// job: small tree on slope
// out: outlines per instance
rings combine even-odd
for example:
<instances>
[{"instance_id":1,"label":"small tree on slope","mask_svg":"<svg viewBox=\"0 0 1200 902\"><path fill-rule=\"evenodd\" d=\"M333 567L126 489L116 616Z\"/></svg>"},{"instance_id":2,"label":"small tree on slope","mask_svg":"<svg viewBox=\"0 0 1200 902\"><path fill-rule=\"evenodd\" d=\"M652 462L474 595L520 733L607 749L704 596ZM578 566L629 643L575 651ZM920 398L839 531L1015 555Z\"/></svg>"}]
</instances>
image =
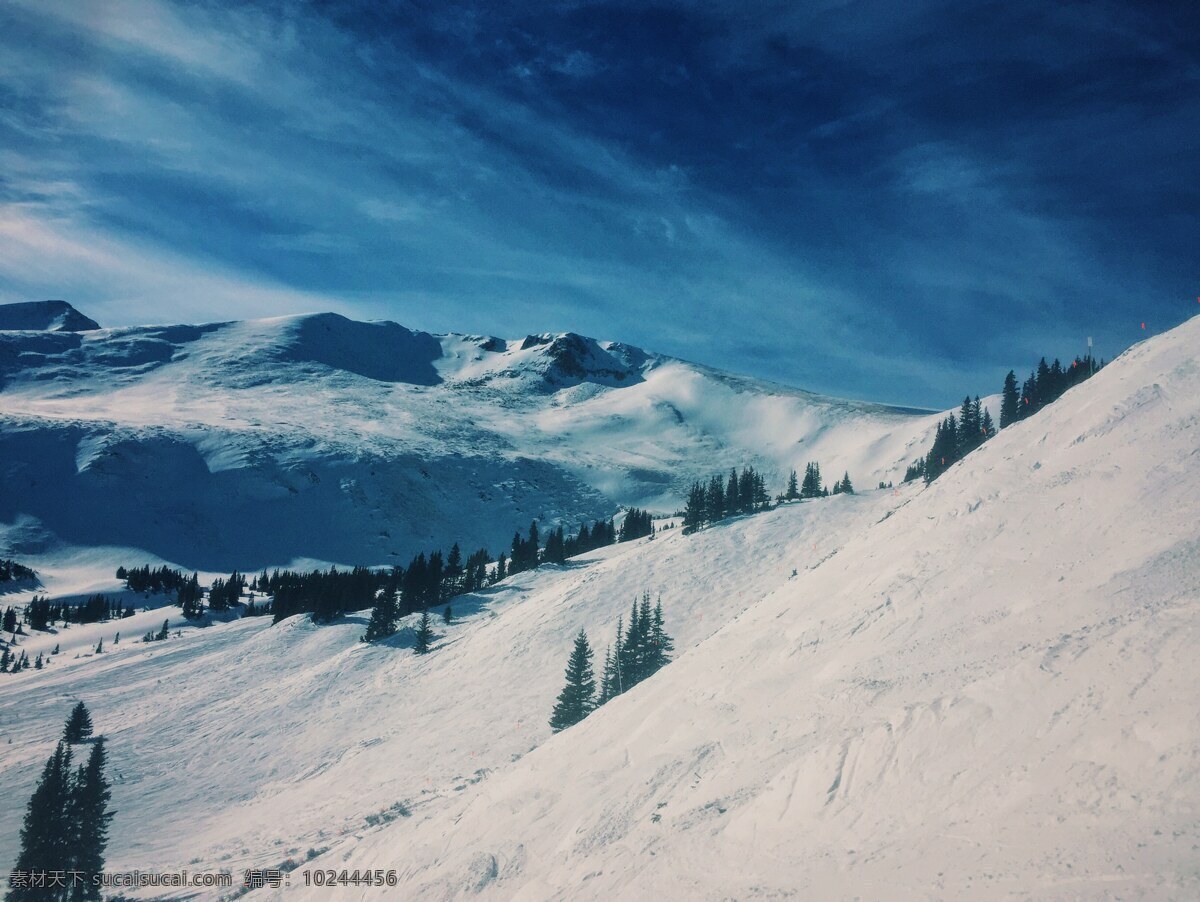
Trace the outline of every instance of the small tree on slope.
<instances>
[{"instance_id":1,"label":"small tree on slope","mask_svg":"<svg viewBox=\"0 0 1200 902\"><path fill-rule=\"evenodd\" d=\"M91 737L93 730L93 723L86 705L80 700L73 709L65 726L63 741L69 744L80 743Z\"/></svg>"},{"instance_id":2,"label":"small tree on slope","mask_svg":"<svg viewBox=\"0 0 1200 902\"><path fill-rule=\"evenodd\" d=\"M432 639L432 630L428 610L424 610L416 632L416 637L414 649L417 654L426 654L430 651L430 647Z\"/></svg>"},{"instance_id":3,"label":"small tree on slope","mask_svg":"<svg viewBox=\"0 0 1200 902\"><path fill-rule=\"evenodd\" d=\"M592 666L592 652L585 633L581 629L575 640L575 644L566 671L566 684L559 696L550 720L550 726L555 733L579 722L594 709L595 681Z\"/></svg>"}]
</instances>

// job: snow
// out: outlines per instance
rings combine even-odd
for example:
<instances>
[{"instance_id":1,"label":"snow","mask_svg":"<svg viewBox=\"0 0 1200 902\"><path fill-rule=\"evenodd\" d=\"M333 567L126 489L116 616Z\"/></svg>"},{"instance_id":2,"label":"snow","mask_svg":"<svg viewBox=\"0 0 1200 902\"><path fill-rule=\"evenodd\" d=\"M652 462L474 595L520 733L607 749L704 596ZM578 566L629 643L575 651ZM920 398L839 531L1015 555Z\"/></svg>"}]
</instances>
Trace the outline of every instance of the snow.
<instances>
[{"instance_id":1,"label":"snow","mask_svg":"<svg viewBox=\"0 0 1200 902\"><path fill-rule=\"evenodd\" d=\"M74 334L0 331L0 536L0 552L18 555L40 569L42 552L113 544L190 569L257 571L303 558L347 565L407 563L416 552L459 541L464 548L489 547L495 554L535 517L544 527L609 517L622 504L672 513L692 480L750 463L767 476L771 490L782 490L789 470L819 459L830 482L848 469L858 487L901 478L906 464L924 452L940 414L825 398L570 333L513 339L418 333L391 322L359 323L331 313L243 322L133 327ZM108 560L108 568L137 559Z\"/></svg>"},{"instance_id":2,"label":"snow","mask_svg":"<svg viewBox=\"0 0 1200 902\"><path fill-rule=\"evenodd\" d=\"M396 898L995 898L1195 898L1198 894L1200 700L1193 655L1200 638L1200 370L1200 318L1137 346L1037 416L1006 430L933 483L794 504L685 536L677 529L526 574L453 604L461 619L438 632L432 655L411 654L411 621L391 644L362 645L365 612L319 628L298 617L272 628L267 617L195 629L161 644L122 643L118 652L0 680L0 753L10 799L26 799L75 699L84 699L107 737L116 782L109 870L271 867L317 850L307 868L397 868ZM576 630L586 628L600 659L618 620L644 589L661 595L678 660L573 728L552 737L546 724ZM752 413L737 421L737 388L686 365L662 360L633 385L588 396L599 418L641 418L667 390L689 427L715 404L728 441L743 428L760 441ZM308 889L295 873L287 897L379 898L379 888ZM0 810L0 866L13 861L21 805ZM653 459L652 430L614 434L612 450ZM374 827L365 820L401 801L411 814ZM572 405L552 406L541 413L583 430ZM815 401L781 391L779 404L802 408Z\"/></svg>"}]
</instances>

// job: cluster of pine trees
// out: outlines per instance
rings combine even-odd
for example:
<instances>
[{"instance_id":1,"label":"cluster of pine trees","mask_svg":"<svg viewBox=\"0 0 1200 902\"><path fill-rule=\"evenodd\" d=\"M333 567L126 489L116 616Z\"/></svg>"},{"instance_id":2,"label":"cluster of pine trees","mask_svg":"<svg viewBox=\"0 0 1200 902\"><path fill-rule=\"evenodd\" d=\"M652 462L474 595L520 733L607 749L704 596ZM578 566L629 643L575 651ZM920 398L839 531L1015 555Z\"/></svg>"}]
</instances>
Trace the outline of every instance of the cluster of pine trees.
<instances>
[{"instance_id":1,"label":"cluster of pine trees","mask_svg":"<svg viewBox=\"0 0 1200 902\"><path fill-rule=\"evenodd\" d=\"M618 542L625 542L654 535L655 530L650 513L635 507L628 510L621 526L618 537Z\"/></svg>"},{"instance_id":2,"label":"cluster of pine trees","mask_svg":"<svg viewBox=\"0 0 1200 902\"><path fill-rule=\"evenodd\" d=\"M157 631L151 630L144 634L142 638L142 642L147 643L166 640L169 635L169 619L165 619L161 628ZM103 650L102 644L96 648L97 654Z\"/></svg>"},{"instance_id":3,"label":"cluster of pine trees","mask_svg":"<svg viewBox=\"0 0 1200 902\"><path fill-rule=\"evenodd\" d=\"M306 573L290 571L276 571L269 580L269 590L273 596L272 607L275 623L295 614L309 613L314 623L331 622L347 611L357 610L372 604L376 594L388 576L387 571L375 571L359 566L346 571L332 567L327 571L316 570Z\"/></svg>"},{"instance_id":4,"label":"cluster of pine trees","mask_svg":"<svg viewBox=\"0 0 1200 902\"><path fill-rule=\"evenodd\" d=\"M691 534L703 526L718 522L728 517L770 509L770 498L766 489L764 477L751 467L744 467L740 475L735 468L731 470L727 479L719 474L712 477L707 484L697 481L690 488L683 516L684 534Z\"/></svg>"},{"instance_id":5,"label":"cluster of pine trees","mask_svg":"<svg viewBox=\"0 0 1200 902\"><path fill-rule=\"evenodd\" d=\"M50 625L64 618L64 605L60 602L51 602L48 597L35 595L25 609L25 619L33 630L44 631L48 629ZM8 623L8 613L5 612L5 623Z\"/></svg>"},{"instance_id":6,"label":"cluster of pine trees","mask_svg":"<svg viewBox=\"0 0 1200 902\"><path fill-rule=\"evenodd\" d=\"M31 662L26 652L18 649L18 653L14 653L11 646L6 644L0 651L0 673L17 673L31 668L41 670L49 661L50 657L59 653L58 644L49 655L38 654L35 660Z\"/></svg>"},{"instance_id":7,"label":"cluster of pine trees","mask_svg":"<svg viewBox=\"0 0 1200 902\"><path fill-rule=\"evenodd\" d=\"M216 578L209 589L208 598L209 611L218 612L226 611L239 602L246 589L247 579L235 570L228 579ZM183 604L182 587L180 603ZM188 596L193 593L189 586Z\"/></svg>"},{"instance_id":8,"label":"cluster of pine trees","mask_svg":"<svg viewBox=\"0 0 1200 902\"><path fill-rule=\"evenodd\" d=\"M1105 364L1089 356L1075 358L1065 369L1057 358L1049 365L1043 356L1018 393L1016 372L1009 370L1002 388L999 428L1003 429L1030 416L1059 398L1068 389L1090 377ZM988 411L982 407L978 395L973 400L968 396L964 400L957 417L951 413L937 428L933 446L925 457L910 464L906 471L904 482L922 478L928 485L954 463L995 435L997 431Z\"/></svg>"},{"instance_id":9,"label":"cluster of pine trees","mask_svg":"<svg viewBox=\"0 0 1200 902\"><path fill-rule=\"evenodd\" d=\"M586 523L581 525L577 534L569 537L562 526L552 529L547 535L545 546L540 557L541 563L563 563L571 557L602 547L613 544L616 540L617 533L612 520L607 521L596 520L590 529Z\"/></svg>"},{"instance_id":10,"label":"cluster of pine trees","mask_svg":"<svg viewBox=\"0 0 1200 902\"><path fill-rule=\"evenodd\" d=\"M566 684L559 695L551 715L550 726L555 733L578 723L599 706L627 691L668 664L674 643L665 631L661 600L651 610L649 593L643 593L641 600L634 599L627 630L619 619L614 644L606 653L603 672L598 688L593 667L593 653L585 632L581 629L577 637L565 672Z\"/></svg>"},{"instance_id":11,"label":"cluster of pine trees","mask_svg":"<svg viewBox=\"0 0 1200 902\"><path fill-rule=\"evenodd\" d=\"M130 568L118 567L115 578L123 580L130 591L141 593L166 593L179 590L189 579L187 574L164 565L153 569L148 565Z\"/></svg>"},{"instance_id":12,"label":"cluster of pine trees","mask_svg":"<svg viewBox=\"0 0 1200 902\"><path fill-rule=\"evenodd\" d=\"M36 579L36 575L35 571L11 559L0 559L0 583L15 581Z\"/></svg>"},{"instance_id":13,"label":"cluster of pine trees","mask_svg":"<svg viewBox=\"0 0 1200 902\"><path fill-rule=\"evenodd\" d=\"M928 485L949 467L996 434L996 430L988 410L982 407L978 395L973 400L969 397L965 397L957 418L952 413L937 427L933 445L923 460L907 468L905 482L922 476Z\"/></svg>"},{"instance_id":14,"label":"cluster of pine trees","mask_svg":"<svg viewBox=\"0 0 1200 902\"><path fill-rule=\"evenodd\" d=\"M28 805L20 835L20 851L10 878L9 902L29 902L46 899L101 900L100 886L96 876L103 871L109 824L113 813L109 811L111 788L105 773L107 754L104 736L92 739L93 725L85 705L79 701L67 722L63 738L46 764ZM90 741L91 749L86 762L72 771L72 745ZM67 873L70 885L60 889L46 885L49 872Z\"/></svg>"}]
</instances>

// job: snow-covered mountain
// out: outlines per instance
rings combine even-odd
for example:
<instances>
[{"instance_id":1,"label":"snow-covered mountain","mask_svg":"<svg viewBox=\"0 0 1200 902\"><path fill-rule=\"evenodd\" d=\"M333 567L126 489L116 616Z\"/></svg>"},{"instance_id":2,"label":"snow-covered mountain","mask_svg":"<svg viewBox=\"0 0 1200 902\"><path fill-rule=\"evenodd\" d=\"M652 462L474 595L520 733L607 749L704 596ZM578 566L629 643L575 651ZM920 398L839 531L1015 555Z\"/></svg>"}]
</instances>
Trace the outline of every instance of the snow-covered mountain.
<instances>
[{"instance_id":1,"label":"snow-covered mountain","mask_svg":"<svg viewBox=\"0 0 1200 902\"><path fill-rule=\"evenodd\" d=\"M115 817L107 870L240 869L299 862L282 897L566 899L884 898L1191 899L1200 895L1196 850L1200 842L1200 690L1193 658L1200 636L1200 317L1132 349L1039 414L1007 429L933 483L795 504L686 535L675 529L524 574L454 603L461 619L439 629L432 655L411 655L408 627L392 643L361 644L362 614L322 628L296 617L272 628L261 618L193 630L161 644L122 643L101 656L61 654L46 671L26 671L0 684L6 792L25 800L75 698L85 699L110 743ZM584 628L602 654L620 617L643 589L661 595L677 660L576 726L552 737L546 723L575 631ZM396 869L397 889L304 887L303 872L315 869ZM20 806L0 807L0 866L13 860ZM28 640L86 649L111 623Z\"/></svg>"},{"instance_id":2,"label":"snow-covered mountain","mask_svg":"<svg viewBox=\"0 0 1200 902\"><path fill-rule=\"evenodd\" d=\"M544 525L610 516L620 504L675 511L692 479L749 463L766 473L773 491L782 490L788 471L818 459L830 482L848 470L859 487L901 477L906 463L926 449L936 414L832 399L569 333L507 340L487 336L426 334L389 322L356 322L332 313L255 321L110 329L83 332L0 331L0 549L45 564L62 548L113 547L113 560L161 559L203 570L255 569L309 559L348 564L405 563L416 551L460 541L465 549L486 546L497 552L535 517Z\"/></svg>"}]
</instances>

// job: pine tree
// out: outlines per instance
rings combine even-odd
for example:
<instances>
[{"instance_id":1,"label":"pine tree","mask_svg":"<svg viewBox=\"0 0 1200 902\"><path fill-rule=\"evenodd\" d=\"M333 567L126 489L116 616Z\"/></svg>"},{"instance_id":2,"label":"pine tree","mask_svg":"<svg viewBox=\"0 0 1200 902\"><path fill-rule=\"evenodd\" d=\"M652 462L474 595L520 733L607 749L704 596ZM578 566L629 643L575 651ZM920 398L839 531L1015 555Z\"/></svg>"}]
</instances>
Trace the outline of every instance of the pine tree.
<instances>
[{"instance_id":1,"label":"pine tree","mask_svg":"<svg viewBox=\"0 0 1200 902\"><path fill-rule=\"evenodd\" d=\"M1000 413L1000 428L1003 429L1017 421L1019 416L1018 409L1019 400L1016 377L1014 372L1010 370L1005 379L1002 394Z\"/></svg>"},{"instance_id":2,"label":"pine tree","mask_svg":"<svg viewBox=\"0 0 1200 902\"><path fill-rule=\"evenodd\" d=\"M432 630L428 610L423 610L415 636L415 642L414 649L417 654L425 654L429 653L432 639Z\"/></svg>"},{"instance_id":3,"label":"pine tree","mask_svg":"<svg viewBox=\"0 0 1200 902\"><path fill-rule=\"evenodd\" d=\"M83 742L92 736L93 730L93 725L90 713L83 701L79 701L72 710L66 723L62 741L68 744L75 744Z\"/></svg>"},{"instance_id":4,"label":"pine tree","mask_svg":"<svg viewBox=\"0 0 1200 902\"><path fill-rule=\"evenodd\" d=\"M674 649L673 641L665 631L661 600L661 596L657 601L652 616L650 634L650 654L648 664L648 668L650 675L669 663L671 653Z\"/></svg>"},{"instance_id":5,"label":"pine tree","mask_svg":"<svg viewBox=\"0 0 1200 902\"><path fill-rule=\"evenodd\" d=\"M985 407L982 412L981 421L981 431L982 437L985 441L991 438L997 433L989 411Z\"/></svg>"},{"instance_id":6,"label":"pine tree","mask_svg":"<svg viewBox=\"0 0 1200 902\"><path fill-rule=\"evenodd\" d=\"M709 523L715 523L723 519L727 513L725 508L726 494L724 478L719 474L712 477L706 492L705 503L705 512Z\"/></svg>"},{"instance_id":7,"label":"pine tree","mask_svg":"<svg viewBox=\"0 0 1200 902\"><path fill-rule=\"evenodd\" d=\"M71 816L72 800L71 755L70 747L61 742L44 767L41 777L30 799L20 836L21 848L13 870L27 872L37 871L68 870L72 864L75 839ZM15 886L10 889L7 899L13 902L65 898L66 891L58 893L45 887Z\"/></svg>"},{"instance_id":8,"label":"pine tree","mask_svg":"<svg viewBox=\"0 0 1200 902\"><path fill-rule=\"evenodd\" d=\"M395 588L387 587L380 595L373 608L363 640L368 642L393 635L396 630L396 622L397 614Z\"/></svg>"},{"instance_id":9,"label":"pine tree","mask_svg":"<svg viewBox=\"0 0 1200 902\"><path fill-rule=\"evenodd\" d=\"M598 706L604 704L618 694L617 677L611 647L606 652L597 702Z\"/></svg>"},{"instance_id":10,"label":"pine tree","mask_svg":"<svg viewBox=\"0 0 1200 902\"><path fill-rule=\"evenodd\" d=\"M841 491L844 494L854 494L854 490L849 475L847 470L843 476Z\"/></svg>"},{"instance_id":11,"label":"pine tree","mask_svg":"<svg viewBox=\"0 0 1200 902\"><path fill-rule=\"evenodd\" d=\"M71 895L71 900L101 900L100 887L93 884L92 876L104 870L104 854L108 839L108 825L113 813L107 810L111 795L110 786L104 774L106 760L105 741L101 736L94 743L86 765L80 767L74 782L69 812L73 834L73 869L85 875L82 884L75 886Z\"/></svg>"},{"instance_id":12,"label":"pine tree","mask_svg":"<svg viewBox=\"0 0 1200 902\"><path fill-rule=\"evenodd\" d=\"M592 653L585 632L581 629L575 640L575 644L566 669L566 684L559 695L550 720L550 727L554 732L558 732L581 721L592 711L595 705L594 697L596 688L592 665Z\"/></svg>"},{"instance_id":13,"label":"pine tree","mask_svg":"<svg viewBox=\"0 0 1200 902\"><path fill-rule=\"evenodd\" d=\"M443 619L444 623L448 625L452 623L453 617L453 613L451 605L447 605L443 612Z\"/></svg>"},{"instance_id":14,"label":"pine tree","mask_svg":"<svg viewBox=\"0 0 1200 902\"><path fill-rule=\"evenodd\" d=\"M725 516L732 516L736 515L739 509L739 493L738 476L735 468L732 467L726 484L726 494L724 508Z\"/></svg>"},{"instance_id":15,"label":"pine tree","mask_svg":"<svg viewBox=\"0 0 1200 902\"><path fill-rule=\"evenodd\" d=\"M798 499L800 496L798 487L797 474L793 468L790 473L784 498L789 501Z\"/></svg>"},{"instance_id":16,"label":"pine tree","mask_svg":"<svg viewBox=\"0 0 1200 902\"><path fill-rule=\"evenodd\" d=\"M690 489L682 521L684 534L691 534L701 527L706 520L705 507L706 493L699 482L695 482Z\"/></svg>"},{"instance_id":17,"label":"pine tree","mask_svg":"<svg viewBox=\"0 0 1200 902\"><path fill-rule=\"evenodd\" d=\"M164 620L163 626L155 637L157 641L167 640L169 633L169 620Z\"/></svg>"}]
</instances>

